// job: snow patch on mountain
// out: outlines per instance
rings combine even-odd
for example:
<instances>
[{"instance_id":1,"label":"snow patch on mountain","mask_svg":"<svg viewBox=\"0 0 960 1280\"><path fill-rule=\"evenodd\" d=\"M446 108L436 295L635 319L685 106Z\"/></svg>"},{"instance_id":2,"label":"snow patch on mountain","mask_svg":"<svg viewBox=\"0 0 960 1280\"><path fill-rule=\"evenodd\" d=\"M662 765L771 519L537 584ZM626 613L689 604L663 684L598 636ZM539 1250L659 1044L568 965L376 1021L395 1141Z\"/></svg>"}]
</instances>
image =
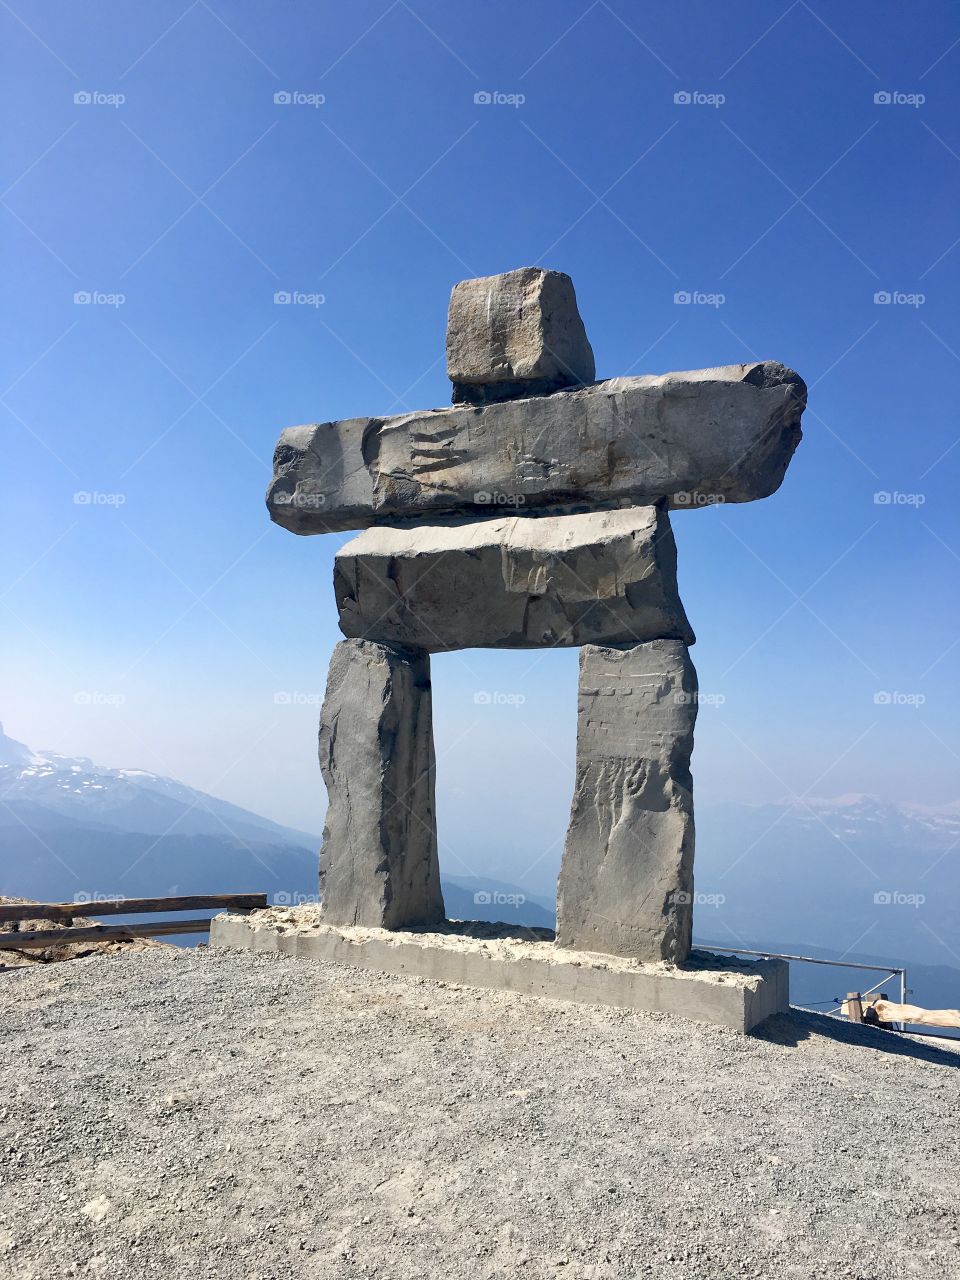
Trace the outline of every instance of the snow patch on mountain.
<instances>
[{"instance_id":1,"label":"snow patch on mountain","mask_svg":"<svg viewBox=\"0 0 960 1280\"><path fill-rule=\"evenodd\" d=\"M239 840L264 840L310 847L318 843L316 836L289 828L167 777L137 768L115 769L96 765L86 757L69 757L53 752L37 752L4 734L0 724L0 824L23 817L22 809L29 809L31 817L39 808L49 820L55 819L121 831L163 835L223 835Z\"/></svg>"}]
</instances>

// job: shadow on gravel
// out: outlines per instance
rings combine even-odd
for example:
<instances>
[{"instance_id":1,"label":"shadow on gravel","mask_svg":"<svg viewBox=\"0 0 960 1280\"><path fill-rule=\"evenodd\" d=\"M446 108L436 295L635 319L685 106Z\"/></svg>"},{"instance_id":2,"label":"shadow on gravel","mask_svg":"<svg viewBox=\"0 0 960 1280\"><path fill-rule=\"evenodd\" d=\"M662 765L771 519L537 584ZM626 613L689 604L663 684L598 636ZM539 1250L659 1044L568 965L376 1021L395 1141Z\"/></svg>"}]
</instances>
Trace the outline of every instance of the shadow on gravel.
<instances>
[{"instance_id":1,"label":"shadow on gravel","mask_svg":"<svg viewBox=\"0 0 960 1280\"><path fill-rule=\"evenodd\" d=\"M825 1015L795 1010L787 1015L778 1015L769 1019L750 1035L772 1044L794 1046L813 1036L822 1036L844 1044L871 1049L941 1066L960 1068L960 1053L921 1043L893 1031L883 1031L864 1024L847 1023Z\"/></svg>"}]
</instances>

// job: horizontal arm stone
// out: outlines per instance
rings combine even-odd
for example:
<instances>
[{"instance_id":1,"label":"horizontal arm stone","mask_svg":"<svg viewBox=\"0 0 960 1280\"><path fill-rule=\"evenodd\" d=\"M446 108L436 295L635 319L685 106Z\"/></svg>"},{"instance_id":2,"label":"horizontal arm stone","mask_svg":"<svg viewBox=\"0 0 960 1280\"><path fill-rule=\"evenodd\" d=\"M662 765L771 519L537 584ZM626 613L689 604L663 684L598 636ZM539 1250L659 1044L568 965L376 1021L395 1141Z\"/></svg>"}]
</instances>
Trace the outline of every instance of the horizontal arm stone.
<instances>
[{"instance_id":1,"label":"horizontal arm stone","mask_svg":"<svg viewBox=\"0 0 960 1280\"><path fill-rule=\"evenodd\" d=\"M635 644L657 638L694 639L677 591L676 550L668 515L654 506L582 514L451 520L366 530L343 547L335 558L334 583L341 629L348 636L434 651L476 647L528 648L596 644Z\"/></svg>"},{"instance_id":2,"label":"horizontal arm stone","mask_svg":"<svg viewBox=\"0 0 960 1280\"><path fill-rule=\"evenodd\" d=\"M798 375L773 361L653 376L617 378L554 394L477 406L463 405L384 418L362 418L287 429L279 438L267 503L272 519L294 532L308 534L368 527L373 524L436 515L479 515L497 507L525 511L653 502L666 497L671 507L750 501L768 496L778 488L799 439L806 389Z\"/></svg>"}]
</instances>

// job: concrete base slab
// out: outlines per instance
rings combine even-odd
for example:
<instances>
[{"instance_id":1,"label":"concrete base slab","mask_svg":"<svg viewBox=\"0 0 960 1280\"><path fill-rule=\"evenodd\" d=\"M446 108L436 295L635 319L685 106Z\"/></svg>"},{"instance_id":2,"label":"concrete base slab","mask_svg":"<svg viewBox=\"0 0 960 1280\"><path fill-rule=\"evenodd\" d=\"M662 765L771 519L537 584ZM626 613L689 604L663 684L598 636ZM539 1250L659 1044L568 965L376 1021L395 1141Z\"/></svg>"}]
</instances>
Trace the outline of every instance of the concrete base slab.
<instances>
[{"instance_id":1,"label":"concrete base slab","mask_svg":"<svg viewBox=\"0 0 960 1280\"><path fill-rule=\"evenodd\" d=\"M788 965L779 959L749 962L695 950L683 966L644 963L627 958L555 947L551 930L478 922L454 922L422 929L387 930L335 926L324 923L321 909L313 905L216 916L211 923L210 946L272 952L310 959L319 959L386 972L562 1000L666 1013L747 1033L771 1015L789 1010Z\"/></svg>"}]
</instances>

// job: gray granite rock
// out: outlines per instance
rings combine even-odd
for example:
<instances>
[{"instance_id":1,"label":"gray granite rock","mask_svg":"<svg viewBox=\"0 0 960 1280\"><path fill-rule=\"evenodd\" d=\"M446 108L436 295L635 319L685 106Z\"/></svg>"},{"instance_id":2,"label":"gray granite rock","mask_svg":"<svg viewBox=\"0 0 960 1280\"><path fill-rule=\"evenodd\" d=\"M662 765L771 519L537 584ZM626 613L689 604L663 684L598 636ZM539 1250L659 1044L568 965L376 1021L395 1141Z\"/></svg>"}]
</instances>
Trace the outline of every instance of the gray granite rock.
<instances>
[{"instance_id":1,"label":"gray granite rock","mask_svg":"<svg viewBox=\"0 0 960 1280\"><path fill-rule=\"evenodd\" d=\"M443 921L444 909L440 885L435 818L435 761L433 741L429 658L425 653L350 638L337 644L332 655L319 732L320 767L330 797L320 858L320 883L325 918L334 924L392 928Z\"/></svg>"},{"instance_id":2,"label":"gray granite rock","mask_svg":"<svg viewBox=\"0 0 960 1280\"><path fill-rule=\"evenodd\" d=\"M560 516L511 516L370 528L345 545L336 555L333 579L343 634L437 651L474 647L523 648L588 644L632 644L660 637L694 638L678 595L676 577L676 548L667 513L651 506Z\"/></svg>"},{"instance_id":3,"label":"gray granite rock","mask_svg":"<svg viewBox=\"0 0 960 1280\"><path fill-rule=\"evenodd\" d=\"M453 401L478 404L551 392L562 388L592 382L595 377L594 357L579 313L572 279L562 272L527 267L501 274L458 282L451 292L446 343L448 376L453 384Z\"/></svg>"},{"instance_id":4,"label":"gray granite rock","mask_svg":"<svg viewBox=\"0 0 960 1280\"><path fill-rule=\"evenodd\" d=\"M576 390L476 407L462 406L384 418L362 418L284 430L274 456L274 477L266 498L272 519L297 533L314 533L359 528L400 519L452 515L482 515L492 509L561 510L656 501L666 495L671 507L688 508L721 501L742 502L766 497L777 489L798 442L806 391L798 375L776 363L767 362L655 376L613 379Z\"/></svg>"},{"instance_id":5,"label":"gray granite rock","mask_svg":"<svg viewBox=\"0 0 960 1280\"><path fill-rule=\"evenodd\" d=\"M675 640L658 640L632 647L585 646L581 653L575 790L559 879L557 943L562 946L637 957L644 961L684 962L691 948L694 830L690 760L697 707L697 678L685 644Z\"/></svg>"}]
</instances>

